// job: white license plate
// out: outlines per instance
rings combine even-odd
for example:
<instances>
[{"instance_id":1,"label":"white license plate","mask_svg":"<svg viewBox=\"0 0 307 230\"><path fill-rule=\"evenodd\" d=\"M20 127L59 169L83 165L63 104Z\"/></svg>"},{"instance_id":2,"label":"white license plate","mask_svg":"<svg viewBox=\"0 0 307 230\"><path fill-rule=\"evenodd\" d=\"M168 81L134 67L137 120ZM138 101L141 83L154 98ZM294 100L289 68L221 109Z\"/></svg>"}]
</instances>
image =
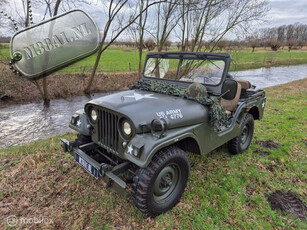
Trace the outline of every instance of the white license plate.
<instances>
[{"instance_id":1,"label":"white license plate","mask_svg":"<svg viewBox=\"0 0 307 230\"><path fill-rule=\"evenodd\" d=\"M76 162L80 165L88 172L97 179L98 179L99 174L99 170L94 166L80 156L76 153L75 154L75 158Z\"/></svg>"}]
</instances>

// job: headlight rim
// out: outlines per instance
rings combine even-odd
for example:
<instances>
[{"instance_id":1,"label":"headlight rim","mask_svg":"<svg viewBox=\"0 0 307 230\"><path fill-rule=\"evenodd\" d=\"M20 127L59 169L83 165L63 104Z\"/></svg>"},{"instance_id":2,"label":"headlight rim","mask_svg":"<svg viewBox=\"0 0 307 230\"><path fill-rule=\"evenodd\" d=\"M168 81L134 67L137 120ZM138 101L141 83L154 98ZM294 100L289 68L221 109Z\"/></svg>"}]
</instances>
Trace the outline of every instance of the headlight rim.
<instances>
[{"instance_id":1,"label":"headlight rim","mask_svg":"<svg viewBox=\"0 0 307 230\"><path fill-rule=\"evenodd\" d=\"M124 118L120 119L118 128L119 130L119 132L124 140L130 140L132 137L134 133L134 127L132 122L127 118ZM131 131L130 135L127 135L124 130L124 126L123 128L125 122L127 122L130 126Z\"/></svg>"},{"instance_id":2,"label":"headlight rim","mask_svg":"<svg viewBox=\"0 0 307 230\"><path fill-rule=\"evenodd\" d=\"M122 124L122 129L125 135L129 137L131 136L132 132L132 128L130 123L126 120L124 120ZM130 129L130 132L127 133L125 130L126 128ZM125 124L126 124L128 125L129 126L125 128Z\"/></svg>"},{"instance_id":3,"label":"headlight rim","mask_svg":"<svg viewBox=\"0 0 307 230\"><path fill-rule=\"evenodd\" d=\"M88 108L88 116L90 123L95 124L97 123L98 117L98 112L96 108L95 110L95 108L91 106L91 107ZM92 115L92 111L95 111L96 115L96 120L93 119Z\"/></svg>"},{"instance_id":4,"label":"headlight rim","mask_svg":"<svg viewBox=\"0 0 307 230\"><path fill-rule=\"evenodd\" d=\"M93 108L92 108L90 112L91 114L91 118L95 123L97 121L98 117L97 111ZM93 115L93 111L94 113L96 118L94 120Z\"/></svg>"}]
</instances>

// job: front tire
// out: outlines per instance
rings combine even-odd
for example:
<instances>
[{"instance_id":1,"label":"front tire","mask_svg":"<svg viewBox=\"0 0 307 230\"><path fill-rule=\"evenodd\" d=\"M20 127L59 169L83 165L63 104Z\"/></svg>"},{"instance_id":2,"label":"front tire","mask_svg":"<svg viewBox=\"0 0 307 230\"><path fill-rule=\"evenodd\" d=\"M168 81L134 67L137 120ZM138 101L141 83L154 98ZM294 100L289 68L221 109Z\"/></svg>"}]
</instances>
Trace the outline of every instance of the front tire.
<instances>
[{"instance_id":1,"label":"front tire","mask_svg":"<svg viewBox=\"0 0 307 230\"><path fill-rule=\"evenodd\" d=\"M242 125L240 133L238 136L228 142L228 148L230 153L233 154L237 154L241 153L246 150L247 150L251 142L253 136L254 128L254 118L252 114L248 113L245 118Z\"/></svg>"},{"instance_id":2,"label":"front tire","mask_svg":"<svg viewBox=\"0 0 307 230\"><path fill-rule=\"evenodd\" d=\"M139 210L147 216L154 217L169 210L178 203L186 186L189 177L190 165L189 159L184 151L177 147L171 146L159 151L153 158L148 167L137 170L132 189L133 202Z\"/></svg>"}]
</instances>

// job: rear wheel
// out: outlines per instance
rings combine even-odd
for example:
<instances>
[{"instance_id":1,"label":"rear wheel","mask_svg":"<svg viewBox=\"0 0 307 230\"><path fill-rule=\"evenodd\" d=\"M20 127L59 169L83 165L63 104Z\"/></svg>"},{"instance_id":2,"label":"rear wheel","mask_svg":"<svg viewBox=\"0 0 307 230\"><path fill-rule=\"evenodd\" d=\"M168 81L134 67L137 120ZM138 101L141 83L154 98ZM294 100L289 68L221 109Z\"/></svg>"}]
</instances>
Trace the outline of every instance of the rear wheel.
<instances>
[{"instance_id":1,"label":"rear wheel","mask_svg":"<svg viewBox=\"0 0 307 230\"><path fill-rule=\"evenodd\" d=\"M234 154L238 154L248 149L252 139L254 130L254 120L253 115L248 113L246 116L242 125L240 134L236 137L228 142L228 148L230 153Z\"/></svg>"},{"instance_id":2,"label":"rear wheel","mask_svg":"<svg viewBox=\"0 0 307 230\"><path fill-rule=\"evenodd\" d=\"M188 158L184 151L177 147L173 146L164 149L157 153L153 158L148 167L137 170L134 180L133 189L132 193L134 204L147 216L153 217L167 211L176 205L179 201L186 186L188 180L190 167L189 159Z\"/></svg>"}]
</instances>

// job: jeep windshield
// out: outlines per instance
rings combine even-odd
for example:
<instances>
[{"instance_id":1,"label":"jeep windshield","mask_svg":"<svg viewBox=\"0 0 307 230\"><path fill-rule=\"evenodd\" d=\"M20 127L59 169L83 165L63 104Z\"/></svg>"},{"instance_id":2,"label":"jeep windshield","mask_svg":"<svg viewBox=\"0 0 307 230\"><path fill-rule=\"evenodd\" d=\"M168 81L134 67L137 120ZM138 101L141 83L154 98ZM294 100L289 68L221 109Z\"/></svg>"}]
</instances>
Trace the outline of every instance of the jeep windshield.
<instances>
[{"instance_id":1,"label":"jeep windshield","mask_svg":"<svg viewBox=\"0 0 307 230\"><path fill-rule=\"evenodd\" d=\"M195 82L202 83L208 85L217 85L221 82L225 67L225 61L221 59L210 58L205 55L175 55L171 53L169 54L148 56L144 69L144 76L150 78L154 78L187 82Z\"/></svg>"}]
</instances>

